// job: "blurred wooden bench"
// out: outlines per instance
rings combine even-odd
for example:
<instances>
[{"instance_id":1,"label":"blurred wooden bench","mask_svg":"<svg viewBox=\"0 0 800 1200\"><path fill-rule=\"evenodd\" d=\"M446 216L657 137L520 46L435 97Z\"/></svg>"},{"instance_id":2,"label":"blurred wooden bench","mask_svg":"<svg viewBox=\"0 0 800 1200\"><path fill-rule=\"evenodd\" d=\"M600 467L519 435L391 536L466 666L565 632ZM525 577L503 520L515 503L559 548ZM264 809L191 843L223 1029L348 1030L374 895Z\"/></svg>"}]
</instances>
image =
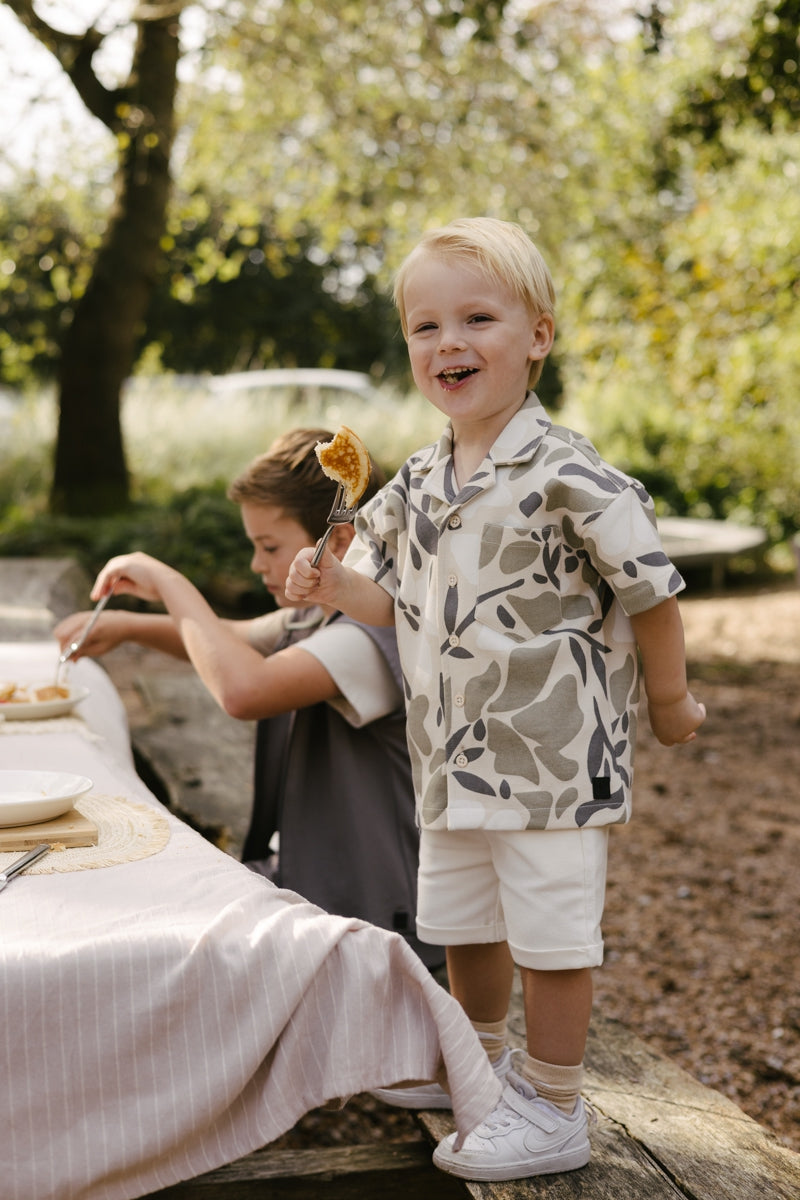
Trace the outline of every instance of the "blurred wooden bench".
<instances>
[{"instance_id":1,"label":"blurred wooden bench","mask_svg":"<svg viewBox=\"0 0 800 1200\"><path fill-rule=\"evenodd\" d=\"M764 530L727 521L664 517L657 521L665 552L680 571L701 568L709 568L711 588L716 592L722 591L727 567L735 558L751 558L766 545L767 538Z\"/></svg>"}]
</instances>

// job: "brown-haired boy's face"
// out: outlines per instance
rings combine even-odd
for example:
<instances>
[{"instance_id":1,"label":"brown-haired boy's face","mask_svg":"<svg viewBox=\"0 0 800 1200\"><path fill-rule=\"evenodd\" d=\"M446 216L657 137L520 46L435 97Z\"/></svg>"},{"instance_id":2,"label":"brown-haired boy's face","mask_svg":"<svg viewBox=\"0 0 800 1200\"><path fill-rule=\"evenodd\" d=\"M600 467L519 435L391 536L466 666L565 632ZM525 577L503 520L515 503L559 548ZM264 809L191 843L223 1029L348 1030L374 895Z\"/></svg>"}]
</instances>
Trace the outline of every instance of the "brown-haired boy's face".
<instances>
[{"instance_id":1,"label":"brown-haired boy's face","mask_svg":"<svg viewBox=\"0 0 800 1200\"><path fill-rule=\"evenodd\" d=\"M314 540L305 528L295 519L287 515L281 507L262 505L245 501L241 506L241 515L245 533L254 550L251 562L251 570L259 576L279 607L292 607L285 595L284 588L289 569L298 551L314 544Z\"/></svg>"}]
</instances>

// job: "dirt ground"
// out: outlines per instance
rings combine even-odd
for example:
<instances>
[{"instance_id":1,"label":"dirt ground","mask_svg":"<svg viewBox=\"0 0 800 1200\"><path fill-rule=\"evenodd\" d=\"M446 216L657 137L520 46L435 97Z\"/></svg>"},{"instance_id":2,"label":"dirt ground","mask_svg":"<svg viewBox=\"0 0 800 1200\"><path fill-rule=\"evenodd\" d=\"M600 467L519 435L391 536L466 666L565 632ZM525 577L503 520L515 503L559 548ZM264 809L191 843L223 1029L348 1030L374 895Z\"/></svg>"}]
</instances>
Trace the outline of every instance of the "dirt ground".
<instances>
[{"instance_id":1,"label":"dirt ground","mask_svg":"<svg viewBox=\"0 0 800 1200\"><path fill-rule=\"evenodd\" d=\"M634 820L613 831L604 930L607 960L595 979L595 1008L615 1018L704 1083L729 1097L791 1148L800 1152L800 754L800 591L790 586L777 591L682 601L692 691L707 706L708 717L696 742L680 749L661 748L642 726L637 749ZM284 1147L418 1137L409 1115L357 1096L339 1113L310 1113L282 1141Z\"/></svg>"},{"instance_id":2,"label":"dirt ground","mask_svg":"<svg viewBox=\"0 0 800 1200\"><path fill-rule=\"evenodd\" d=\"M776 592L682 602L692 692L707 706L708 717L694 744L676 749L660 748L647 728L641 727L636 758L634 820L613 832L605 919L606 965L596 973L596 1007L617 1018L704 1083L725 1094L790 1147L800 1152L800 767L800 591L792 587Z\"/></svg>"}]
</instances>

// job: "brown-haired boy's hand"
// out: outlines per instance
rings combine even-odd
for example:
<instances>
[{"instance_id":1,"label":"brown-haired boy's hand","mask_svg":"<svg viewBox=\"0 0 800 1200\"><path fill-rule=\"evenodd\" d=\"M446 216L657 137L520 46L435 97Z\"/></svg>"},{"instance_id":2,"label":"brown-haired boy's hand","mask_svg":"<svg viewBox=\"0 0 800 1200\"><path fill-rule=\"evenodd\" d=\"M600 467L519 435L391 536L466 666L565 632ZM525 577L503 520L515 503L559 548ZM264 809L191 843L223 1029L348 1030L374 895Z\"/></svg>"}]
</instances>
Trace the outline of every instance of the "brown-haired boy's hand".
<instances>
[{"instance_id":1,"label":"brown-haired boy's hand","mask_svg":"<svg viewBox=\"0 0 800 1200\"><path fill-rule=\"evenodd\" d=\"M164 563L142 552L134 552L129 554L119 555L109 560L101 570L96 579L91 592L91 598L96 601L113 587L117 594L128 594L147 601L158 601L163 599L163 588L168 580L179 576L178 572Z\"/></svg>"},{"instance_id":2,"label":"brown-haired boy's hand","mask_svg":"<svg viewBox=\"0 0 800 1200\"><path fill-rule=\"evenodd\" d=\"M106 611L101 614L86 640L72 656L74 660L84 657L95 657L104 655L115 648L127 638L126 625L128 614L124 612L112 612ZM62 652L78 639L92 616L92 611L72 613L58 623L53 632Z\"/></svg>"},{"instance_id":3,"label":"brown-haired boy's hand","mask_svg":"<svg viewBox=\"0 0 800 1200\"><path fill-rule=\"evenodd\" d=\"M658 741L666 746L686 744L696 739L696 731L706 718L706 708L702 703L698 703L688 690L681 699L669 702L658 702L648 699L648 713L651 727Z\"/></svg>"}]
</instances>

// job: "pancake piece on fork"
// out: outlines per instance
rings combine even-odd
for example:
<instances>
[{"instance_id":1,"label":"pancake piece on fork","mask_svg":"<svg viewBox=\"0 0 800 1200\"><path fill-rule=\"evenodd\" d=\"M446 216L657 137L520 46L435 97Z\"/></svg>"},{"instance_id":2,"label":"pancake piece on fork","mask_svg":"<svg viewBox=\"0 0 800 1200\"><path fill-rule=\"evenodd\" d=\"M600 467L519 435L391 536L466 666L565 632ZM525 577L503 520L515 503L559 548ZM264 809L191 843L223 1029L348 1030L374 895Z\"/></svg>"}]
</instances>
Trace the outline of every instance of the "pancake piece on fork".
<instances>
[{"instance_id":1,"label":"pancake piece on fork","mask_svg":"<svg viewBox=\"0 0 800 1200\"><path fill-rule=\"evenodd\" d=\"M370 476L371 466L368 453L363 443L351 429L344 425L339 428L331 442L317 444L315 450L322 469L326 475L344 488L344 502L347 508L351 508L357 504L367 487Z\"/></svg>"}]
</instances>

